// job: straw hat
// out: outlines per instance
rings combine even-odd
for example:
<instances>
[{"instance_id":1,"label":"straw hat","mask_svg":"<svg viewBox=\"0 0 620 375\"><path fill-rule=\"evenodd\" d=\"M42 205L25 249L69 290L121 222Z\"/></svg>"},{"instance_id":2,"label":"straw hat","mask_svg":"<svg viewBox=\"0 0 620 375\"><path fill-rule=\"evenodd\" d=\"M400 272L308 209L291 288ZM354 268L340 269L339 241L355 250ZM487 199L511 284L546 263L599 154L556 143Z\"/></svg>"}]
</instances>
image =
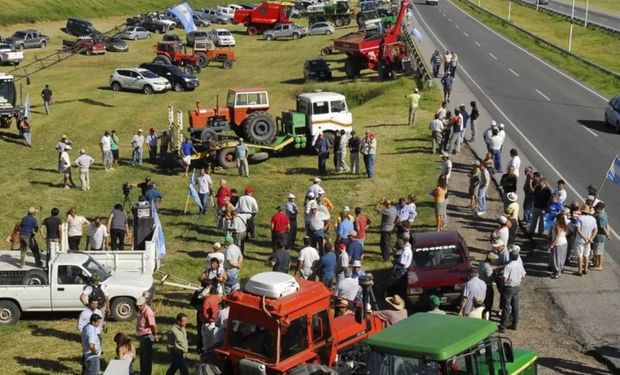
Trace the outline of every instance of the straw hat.
<instances>
[{"instance_id":1,"label":"straw hat","mask_svg":"<svg viewBox=\"0 0 620 375\"><path fill-rule=\"evenodd\" d=\"M590 206L583 204L580 208L581 213L591 214L592 213L590 207Z\"/></svg>"},{"instance_id":2,"label":"straw hat","mask_svg":"<svg viewBox=\"0 0 620 375\"><path fill-rule=\"evenodd\" d=\"M394 308L397 310L403 310L405 307L405 303L403 299L398 295L393 295L395 296L388 297L384 300L388 303Z\"/></svg>"}]
</instances>

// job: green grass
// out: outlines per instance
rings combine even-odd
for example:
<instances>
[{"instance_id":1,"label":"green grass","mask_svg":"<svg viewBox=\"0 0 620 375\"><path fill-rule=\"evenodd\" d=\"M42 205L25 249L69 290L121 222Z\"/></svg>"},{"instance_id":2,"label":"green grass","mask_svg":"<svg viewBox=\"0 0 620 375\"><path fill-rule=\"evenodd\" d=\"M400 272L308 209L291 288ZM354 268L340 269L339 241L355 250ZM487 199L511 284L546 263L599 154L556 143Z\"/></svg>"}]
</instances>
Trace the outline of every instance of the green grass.
<instances>
[{"instance_id":1,"label":"green grass","mask_svg":"<svg viewBox=\"0 0 620 375\"><path fill-rule=\"evenodd\" d=\"M453 2L488 26L545 60L549 62L602 93L608 96L615 96L620 90L620 81L614 77L601 72L570 56L559 53L520 31L507 22L498 20L480 11L464 0L458 0ZM602 32L575 26L573 37L573 53L590 60L613 71L618 71L617 62L620 57L620 39L608 35ZM562 18L541 13L537 13L529 8L513 5L511 19L512 23L521 27L544 39L563 47L567 48L568 24ZM507 2L503 0L484 0L482 3L484 8L502 17L507 16Z\"/></svg>"},{"instance_id":2,"label":"green grass","mask_svg":"<svg viewBox=\"0 0 620 375\"><path fill-rule=\"evenodd\" d=\"M588 1L590 10L596 9L602 11L606 13L616 14L620 14L620 8L618 4L617 0L576 0L576 5L585 8ZM572 1L568 0L561 1L567 4L572 5Z\"/></svg>"},{"instance_id":3,"label":"green grass","mask_svg":"<svg viewBox=\"0 0 620 375\"><path fill-rule=\"evenodd\" d=\"M187 179L179 175L164 175L147 165L142 168L121 167L105 173L98 164L91 174L93 190L89 192L60 189L61 177L56 171L55 144L61 134L67 134L74 142L76 149L84 148L99 161L98 142L104 129L116 129L121 139L121 158L127 158L131 135L137 127L163 129L167 123L167 106L172 105L185 113L199 99L203 106L214 105L218 94L222 104L227 88L260 86L269 89L273 116L295 106L295 94L320 88L347 94L354 118L354 128L361 132L369 128L378 135L377 178L369 179L340 175L327 176L323 185L338 209L346 205L363 207L376 224L379 220L370 207L382 196L397 198L414 192L420 199L416 231L431 229L434 218L428 193L433 187L438 170L439 158L429 154L426 125L439 102L437 91L424 91L416 128L406 127L407 105L404 95L412 89L413 81L407 78L378 83L375 73L369 72L355 82L346 81L343 70L336 70L334 83L304 85L301 70L304 59L315 55L330 42L327 37L310 37L297 41L268 42L236 33L238 62L230 72L213 65L200 74L201 85L195 92L162 94L150 96L128 92L114 93L108 89L109 77L115 67L134 66L152 59L154 39L130 42L130 53L97 57L77 56L33 76L32 87L22 86L24 94L29 91L32 105L33 149L24 147L14 128L0 130L0 158L5 160L0 188L6 203L0 207L0 228L7 233L30 205L41 207L44 215L53 207L59 207L63 213L73 204L88 218L108 215L114 203L122 199L121 186L125 181L137 182L151 176L165 196L160 208L169 253L163 265L163 271L194 281L204 267L204 259L213 242L222 240L222 234L215 230L213 211L205 217L196 215L196 208L192 203L188 215L182 214L187 192ZM78 374L80 349L79 336L75 328L77 313L28 315L14 327L0 327L0 342L4 343L0 358L4 374ZM240 192L248 185L253 185L261 209L256 221L259 239L247 245L247 262L241 275L245 277L268 268L265 262L270 253L268 223L276 205L284 203L287 192L292 191L300 198L316 172L316 158L307 154L287 157L276 157L258 165L251 165L251 179L240 179L232 169L212 175L215 181L224 176ZM166 332L179 310L194 314L188 307L190 292L160 289L153 303L162 332ZM32 50L25 52L29 61L59 47L63 36L59 30L63 21L37 24L38 28L52 37L52 44L46 51ZM388 266L379 260L377 226L369 234L365 269L376 270ZM134 323L111 323L104 340L104 359L113 358L112 336L118 331L134 333ZM56 101L49 116L43 116L39 93L45 84L50 84ZM156 346L155 375L164 373L168 359L163 344ZM93 19L100 28L110 27L124 18ZM344 55L329 56L333 68L342 68ZM6 34L6 28L0 28L0 34ZM238 32L242 27L231 27Z\"/></svg>"}]
</instances>

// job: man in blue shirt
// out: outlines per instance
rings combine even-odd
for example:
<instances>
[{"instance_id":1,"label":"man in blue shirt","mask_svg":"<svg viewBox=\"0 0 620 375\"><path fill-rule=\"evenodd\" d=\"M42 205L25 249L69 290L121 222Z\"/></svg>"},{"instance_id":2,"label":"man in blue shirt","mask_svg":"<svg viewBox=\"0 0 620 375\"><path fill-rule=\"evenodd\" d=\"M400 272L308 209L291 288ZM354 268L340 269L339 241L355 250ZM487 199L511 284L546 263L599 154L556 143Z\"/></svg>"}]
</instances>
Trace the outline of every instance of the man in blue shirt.
<instances>
[{"instance_id":1,"label":"man in blue shirt","mask_svg":"<svg viewBox=\"0 0 620 375\"><path fill-rule=\"evenodd\" d=\"M330 243L326 243L324 247L325 253L319 260L318 271L319 279L330 289L334 280L335 274L336 263L337 257L334 251L333 245Z\"/></svg>"},{"instance_id":2,"label":"man in blue shirt","mask_svg":"<svg viewBox=\"0 0 620 375\"><path fill-rule=\"evenodd\" d=\"M191 155L195 152L196 152L192 144L191 144L189 139L185 139L181 146L182 155L182 159L185 166L185 175L187 178L188 174L189 168L191 164Z\"/></svg>"},{"instance_id":3,"label":"man in blue shirt","mask_svg":"<svg viewBox=\"0 0 620 375\"><path fill-rule=\"evenodd\" d=\"M356 261L361 261L363 256L363 245L361 241L357 240L357 232L353 230L348 233L349 242L347 248L347 252L349 255L351 262Z\"/></svg>"},{"instance_id":4,"label":"man in blue shirt","mask_svg":"<svg viewBox=\"0 0 620 375\"><path fill-rule=\"evenodd\" d=\"M453 76L449 73L448 74L447 72L441 80L442 85L443 87L444 97L444 101L449 103L450 101L450 96L453 84L453 80L454 80Z\"/></svg>"},{"instance_id":5,"label":"man in blue shirt","mask_svg":"<svg viewBox=\"0 0 620 375\"><path fill-rule=\"evenodd\" d=\"M340 214L341 221L337 228L337 234L336 243L340 242L343 243L348 244L349 240L348 236L350 232L354 230L354 226L348 217L348 213L343 211Z\"/></svg>"},{"instance_id":6,"label":"man in blue shirt","mask_svg":"<svg viewBox=\"0 0 620 375\"><path fill-rule=\"evenodd\" d=\"M155 184L152 184L152 187L148 190L147 191L144 196L150 203L156 206L162 200L163 196L159 190L157 188Z\"/></svg>"},{"instance_id":7,"label":"man in blue shirt","mask_svg":"<svg viewBox=\"0 0 620 375\"><path fill-rule=\"evenodd\" d=\"M94 312L89 319L89 323L82 328L81 336L83 360L82 373L88 375L99 375L100 367L101 345L99 337L97 333L97 328L101 323L102 317Z\"/></svg>"},{"instance_id":8,"label":"man in blue shirt","mask_svg":"<svg viewBox=\"0 0 620 375\"><path fill-rule=\"evenodd\" d=\"M38 220L34 217L37 211L34 207L29 207L27 216L23 217L19 225L20 241L20 268L24 268L26 253L29 248L33 252L37 268L42 266L41 258L38 246L35 240L35 235L38 230Z\"/></svg>"},{"instance_id":9,"label":"man in blue shirt","mask_svg":"<svg viewBox=\"0 0 620 375\"><path fill-rule=\"evenodd\" d=\"M318 138L315 143L314 147L318 154L318 163L319 175L324 176L326 173L326 162L329 156L329 154L332 148L332 143L321 131Z\"/></svg>"}]
</instances>

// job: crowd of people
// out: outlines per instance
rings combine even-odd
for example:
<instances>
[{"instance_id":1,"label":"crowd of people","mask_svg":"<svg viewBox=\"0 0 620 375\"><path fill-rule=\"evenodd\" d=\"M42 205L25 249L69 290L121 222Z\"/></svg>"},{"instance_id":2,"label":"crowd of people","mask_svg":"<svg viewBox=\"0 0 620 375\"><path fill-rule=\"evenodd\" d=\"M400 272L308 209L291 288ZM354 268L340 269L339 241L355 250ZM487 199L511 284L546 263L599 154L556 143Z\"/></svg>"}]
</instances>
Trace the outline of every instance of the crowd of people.
<instances>
[{"instance_id":1,"label":"crowd of people","mask_svg":"<svg viewBox=\"0 0 620 375\"><path fill-rule=\"evenodd\" d=\"M318 161L318 171L320 176L327 175L327 161L330 155L333 154L334 170L338 173L349 173L356 175L360 175L360 153L364 164L366 178L372 178L375 173L375 166L377 151L377 140L375 134L367 129L363 138L360 138L353 129L349 134L343 130L335 133L333 139L328 135L320 132L313 146L317 153ZM346 160L347 152L349 155L350 168L347 164Z\"/></svg>"}]
</instances>

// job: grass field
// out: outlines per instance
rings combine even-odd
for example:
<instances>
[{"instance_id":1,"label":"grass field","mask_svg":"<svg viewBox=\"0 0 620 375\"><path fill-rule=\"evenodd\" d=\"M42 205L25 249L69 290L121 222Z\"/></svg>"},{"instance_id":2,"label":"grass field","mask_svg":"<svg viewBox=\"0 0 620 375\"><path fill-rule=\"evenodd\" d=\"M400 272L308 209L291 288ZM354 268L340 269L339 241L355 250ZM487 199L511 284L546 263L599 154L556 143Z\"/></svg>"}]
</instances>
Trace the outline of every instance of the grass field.
<instances>
[{"instance_id":1,"label":"grass field","mask_svg":"<svg viewBox=\"0 0 620 375\"><path fill-rule=\"evenodd\" d=\"M93 191L63 190L60 185L62 178L56 171L56 152L53 147L62 133L74 141L74 150L84 148L100 162L98 143L104 129L116 129L121 139L121 158L127 158L131 135L138 127L162 129L167 125L167 105L186 113L198 99L205 105L214 105L218 94L222 103L227 88L261 86L269 89L273 115L295 106L295 94L320 88L347 94L354 118L354 128L361 132L368 128L378 135L377 175L373 180L345 175L329 175L322 184L338 209L345 205L363 207L377 223L379 219L371 208L381 196L396 198L411 193L418 194L420 203L416 231L430 229L434 220L429 195L438 172L439 158L430 154L426 125L439 102L437 91L424 91L421 103L422 110L415 128L406 127L407 103L403 96L412 89L413 81L407 78L378 83L375 73L368 73L355 82L346 81L342 69L344 55L333 55L328 58L336 69L334 82L327 84L303 84L302 67L304 59L315 55L330 42L327 37L310 37L297 41L267 42L243 35L240 27L232 27L236 32L238 61L232 71L210 66L200 74L201 86L195 92L162 94L150 96L127 92L115 93L108 89L109 77L115 67L134 66L152 59L154 39L130 42L130 53L96 57L78 56L33 76L30 88L22 81L23 94L29 93L32 103L33 147L27 149L17 137L16 128L0 130L0 158L5 160L0 188L7 203L0 206L0 227L6 234L31 206L41 207L44 216L53 207L59 207L63 213L73 204L88 218L108 215L114 203L122 199L121 186L125 181L138 182L150 175L164 194L160 209L168 251L162 270L193 281L204 268L204 258L212 243L223 238L215 228L213 211L205 217L196 215L197 208L190 204L190 213L183 215L188 180L180 175L163 175L147 164L142 169L124 166L105 173L98 164L91 173ZM0 342L4 343L0 358L4 374L79 374L80 337L75 327L77 314L29 314L14 327L0 327ZM213 174L214 182L223 176L240 192L248 185L253 185L261 210L256 220L259 239L246 245L247 261L242 273L243 278L268 268L265 262L270 253L268 223L276 205L284 203L286 193L290 191L301 197L316 172L316 158L308 155L273 158L261 164L251 166L251 179L239 178L233 169ZM162 332L166 331L179 311L194 313L188 308L189 292L160 289L153 303ZM63 36L59 29L65 22L59 21L34 25L51 36L51 45L46 51L28 50L26 54L29 60L59 48ZM376 270L388 266L379 260L377 226L369 234L365 267ZM104 339L104 359L113 359L113 335L118 331L133 333L134 323L112 323ZM45 84L50 84L55 98L50 117L43 114L39 93ZM163 343L156 347L155 374L163 374L168 360ZM125 17L92 20L99 29L111 28ZM0 34L7 35L9 28L0 28ZM10 30L31 25L13 25Z\"/></svg>"},{"instance_id":2,"label":"grass field","mask_svg":"<svg viewBox=\"0 0 620 375\"><path fill-rule=\"evenodd\" d=\"M558 53L518 30L506 22L500 21L478 10L464 0L456 0L456 4L487 25L537 55L602 93L608 96L615 96L620 90L620 81L597 70L572 57ZM573 52L613 71L618 71L617 59L620 58L620 39L598 31L574 26ZM512 23L525 29L546 40L566 48L569 24L562 18L542 13L538 13L528 7L513 5L511 18ZM504 18L507 16L507 2L503 0L486 0L482 2L484 8Z\"/></svg>"},{"instance_id":3,"label":"grass field","mask_svg":"<svg viewBox=\"0 0 620 375\"><path fill-rule=\"evenodd\" d=\"M620 14L620 8L618 2L615 0L575 0L576 5L585 8L588 2L590 10L596 9L602 11L606 13L615 14L617 15ZM569 0L562 0L563 3L571 5L573 3Z\"/></svg>"}]
</instances>

